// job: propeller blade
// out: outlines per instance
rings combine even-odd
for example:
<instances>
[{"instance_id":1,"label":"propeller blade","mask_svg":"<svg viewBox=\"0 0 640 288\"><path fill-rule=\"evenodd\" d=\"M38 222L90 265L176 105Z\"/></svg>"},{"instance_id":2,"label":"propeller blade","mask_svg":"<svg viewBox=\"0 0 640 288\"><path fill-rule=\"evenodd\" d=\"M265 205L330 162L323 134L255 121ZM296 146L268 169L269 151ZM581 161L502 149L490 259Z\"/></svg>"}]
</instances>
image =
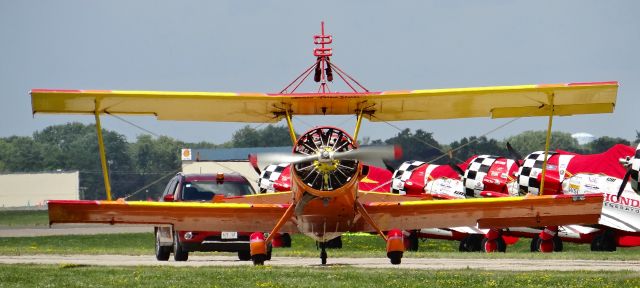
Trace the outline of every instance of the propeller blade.
<instances>
[{"instance_id":1,"label":"propeller blade","mask_svg":"<svg viewBox=\"0 0 640 288\"><path fill-rule=\"evenodd\" d=\"M382 159L387 159L394 160L399 159L402 155L402 150L400 146L394 145L396 146L367 146L352 150L343 152L335 152L333 155L333 159L337 159L340 160L344 159L364 161L364 162L379 161Z\"/></svg>"},{"instance_id":2,"label":"propeller blade","mask_svg":"<svg viewBox=\"0 0 640 288\"><path fill-rule=\"evenodd\" d=\"M518 160L522 160L524 159L523 156L514 149L508 141L506 145L509 153L514 160L515 160L519 167L520 166Z\"/></svg>"},{"instance_id":3,"label":"propeller blade","mask_svg":"<svg viewBox=\"0 0 640 288\"><path fill-rule=\"evenodd\" d=\"M386 160L381 161L383 162L385 168L392 173L394 173L397 168L394 168L392 164L388 161Z\"/></svg>"},{"instance_id":4,"label":"propeller blade","mask_svg":"<svg viewBox=\"0 0 640 288\"><path fill-rule=\"evenodd\" d=\"M356 160L366 162L375 166L383 167L382 159L399 159L402 154L402 149L398 146L367 146L344 152L333 152L332 158L336 160ZM260 166L264 167L269 164L282 163L288 163L295 164L309 162L316 160L320 160L320 156L316 154L310 155L283 153L264 153L257 155L257 162Z\"/></svg>"},{"instance_id":5,"label":"propeller blade","mask_svg":"<svg viewBox=\"0 0 640 288\"><path fill-rule=\"evenodd\" d=\"M300 163L313 161L318 159L318 155L307 155L287 153L262 153L255 156L257 160L256 160L258 167L265 167L270 164L287 163L295 164Z\"/></svg>"},{"instance_id":6,"label":"propeller blade","mask_svg":"<svg viewBox=\"0 0 640 288\"><path fill-rule=\"evenodd\" d=\"M460 177L464 176L464 171L456 164L451 161L449 161L448 165L457 173L458 173Z\"/></svg>"},{"instance_id":7,"label":"propeller blade","mask_svg":"<svg viewBox=\"0 0 640 288\"><path fill-rule=\"evenodd\" d=\"M620 198L623 192L630 177L632 171L630 168L625 174L623 178L622 182L617 195L618 199Z\"/></svg>"},{"instance_id":8,"label":"propeller blade","mask_svg":"<svg viewBox=\"0 0 640 288\"><path fill-rule=\"evenodd\" d=\"M249 154L248 156L248 160L251 165L258 175L262 174L261 173L261 171L258 165L257 158L255 154Z\"/></svg>"}]
</instances>

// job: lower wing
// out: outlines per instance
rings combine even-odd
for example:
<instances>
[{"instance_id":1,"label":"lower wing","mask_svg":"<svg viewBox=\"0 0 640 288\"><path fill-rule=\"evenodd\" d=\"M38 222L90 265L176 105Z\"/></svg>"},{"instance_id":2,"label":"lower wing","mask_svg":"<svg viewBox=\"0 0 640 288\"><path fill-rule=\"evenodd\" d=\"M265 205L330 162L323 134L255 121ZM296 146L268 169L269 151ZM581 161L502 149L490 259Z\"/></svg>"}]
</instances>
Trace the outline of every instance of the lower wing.
<instances>
[{"instance_id":1,"label":"lower wing","mask_svg":"<svg viewBox=\"0 0 640 288\"><path fill-rule=\"evenodd\" d=\"M368 213L371 217L383 231L391 229L407 229L473 226L477 224L479 228L498 228L522 226L533 227L552 225L583 224L597 224L602 208L603 194L587 194L577 196L561 195L513 197L423 201L385 202L361 202ZM374 230L364 219L360 219L355 224L354 231L370 231Z\"/></svg>"},{"instance_id":2,"label":"lower wing","mask_svg":"<svg viewBox=\"0 0 640 288\"><path fill-rule=\"evenodd\" d=\"M290 204L258 204L236 203L205 203L183 202L111 201L53 200L48 202L49 218L50 224L69 223L95 223L120 224L173 225L176 230L197 231L244 231L248 232L261 231L271 231ZM290 220L280 231L285 232L293 232L297 231Z\"/></svg>"}]
</instances>

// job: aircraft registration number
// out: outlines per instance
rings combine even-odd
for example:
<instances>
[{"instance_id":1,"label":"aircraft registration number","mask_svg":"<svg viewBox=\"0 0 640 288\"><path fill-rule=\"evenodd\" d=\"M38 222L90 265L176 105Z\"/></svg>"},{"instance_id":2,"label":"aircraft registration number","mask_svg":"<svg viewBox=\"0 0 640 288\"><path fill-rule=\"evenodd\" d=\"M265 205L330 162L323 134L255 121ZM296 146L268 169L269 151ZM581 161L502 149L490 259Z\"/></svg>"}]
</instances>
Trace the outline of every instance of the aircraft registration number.
<instances>
[{"instance_id":1,"label":"aircraft registration number","mask_svg":"<svg viewBox=\"0 0 640 288\"><path fill-rule=\"evenodd\" d=\"M221 239L237 239L237 232L227 232L223 231L222 233L221 231Z\"/></svg>"}]
</instances>

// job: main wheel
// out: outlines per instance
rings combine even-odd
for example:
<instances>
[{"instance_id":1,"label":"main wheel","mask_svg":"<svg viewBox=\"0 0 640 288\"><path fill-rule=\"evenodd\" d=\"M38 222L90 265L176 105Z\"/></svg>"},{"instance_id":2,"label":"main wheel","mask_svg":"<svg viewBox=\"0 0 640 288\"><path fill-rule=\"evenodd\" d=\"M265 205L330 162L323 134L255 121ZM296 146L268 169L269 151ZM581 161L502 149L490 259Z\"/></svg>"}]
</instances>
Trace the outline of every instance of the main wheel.
<instances>
[{"instance_id":1,"label":"main wheel","mask_svg":"<svg viewBox=\"0 0 640 288\"><path fill-rule=\"evenodd\" d=\"M459 250L461 252L477 252L482 251L482 240L485 236L478 234L470 234L464 238L460 241Z\"/></svg>"},{"instance_id":2,"label":"main wheel","mask_svg":"<svg viewBox=\"0 0 640 288\"><path fill-rule=\"evenodd\" d=\"M419 250L419 240L418 235L416 230L412 230L414 231L410 231L410 235L407 238L408 244L407 251L414 251L414 252Z\"/></svg>"},{"instance_id":3,"label":"main wheel","mask_svg":"<svg viewBox=\"0 0 640 288\"><path fill-rule=\"evenodd\" d=\"M506 252L506 245L507 247L505 240L500 236L494 240L490 240L486 238L483 238L482 241L481 247L483 252Z\"/></svg>"},{"instance_id":4,"label":"main wheel","mask_svg":"<svg viewBox=\"0 0 640 288\"><path fill-rule=\"evenodd\" d=\"M172 246L161 246L160 239L160 233L158 229L156 227L155 232L155 255L157 260L160 261L167 261L170 257L171 250Z\"/></svg>"},{"instance_id":5,"label":"main wheel","mask_svg":"<svg viewBox=\"0 0 640 288\"><path fill-rule=\"evenodd\" d=\"M177 231L174 231L174 244L173 248L174 252L174 260L177 261L187 261L188 259L189 252L185 250L179 240L178 233Z\"/></svg>"},{"instance_id":6,"label":"main wheel","mask_svg":"<svg viewBox=\"0 0 640 288\"><path fill-rule=\"evenodd\" d=\"M401 262L403 256L403 252L401 251L391 251L393 252L388 252L387 255L390 260L390 263L394 265L398 265L402 263Z\"/></svg>"}]
</instances>

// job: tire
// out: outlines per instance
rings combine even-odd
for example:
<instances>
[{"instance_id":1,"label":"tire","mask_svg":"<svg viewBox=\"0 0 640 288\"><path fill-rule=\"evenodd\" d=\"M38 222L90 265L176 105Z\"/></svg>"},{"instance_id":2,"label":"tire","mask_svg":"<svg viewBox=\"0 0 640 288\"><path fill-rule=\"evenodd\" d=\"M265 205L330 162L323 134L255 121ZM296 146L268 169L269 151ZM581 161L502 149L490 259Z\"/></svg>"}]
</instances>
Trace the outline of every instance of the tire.
<instances>
[{"instance_id":1,"label":"tire","mask_svg":"<svg viewBox=\"0 0 640 288\"><path fill-rule=\"evenodd\" d=\"M401 260L403 255L403 252L401 251L395 251L391 252L388 252L387 255L390 260L390 263L394 265L398 265L401 264Z\"/></svg>"},{"instance_id":2,"label":"tire","mask_svg":"<svg viewBox=\"0 0 640 288\"><path fill-rule=\"evenodd\" d=\"M531 239L530 248L530 252L539 252L539 243L540 239L538 234L537 234Z\"/></svg>"},{"instance_id":3,"label":"tire","mask_svg":"<svg viewBox=\"0 0 640 288\"><path fill-rule=\"evenodd\" d=\"M613 252L617 250L616 236L614 230L605 230L604 232L595 236L592 241L591 246L591 251L600 251Z\"/></svg>"},{"instance_id":4,"label":"tire","mask_svg":"<svg viewBox=\"0 0 640 288\"><path fill-rule=\"evenodd\" d=\"M408 251L413 251L415 252L419 250L419 240L418 236L417 231L413 230L415 231L411 231L409 236L407 239L409 243L408 247L407 248Z\"/></svg>"},{"instance_id":5,"label":"tire","mask_svg":"<svg viewBox=\"0 0 640 288\"><path fill-rule=\"evenodd\" d=\"M243 250L236 252L238 253L238 257L240 261L247 261L251 260L251 255L249 250Z\"/></svg>"},{"instance_id":6,"label":"tire","mask_svg":"<svg viewBox=\"0 0 640 288\"><path fill-rule=\"evenodd\" d=\"M292 243L292 241L291 237L289 233L284 233L281 235L282 243L282 247L285 248L290 248Z\"/></svg>"},{"instance_id":7,"label":"tire","mask_svg":"<svg viewBox=\"0 0 640 288\"><path fill-rule=\"evenodd\" d=\"M160 243L160 237L158 229L155 229L155 255L157 260L160 261L166 261L170 258L171 250L172 246L161 246Z\"/></svg>"},{"instance_id":8,"label":"tire","mask_svg":"<svg viewBox=\"0 0 640 288\"><path fill-rule=\"evenodd\" d=\"M602 251L603 251L602 246L602 241L603 235L601 234L597 234L599 235L595 235L591 243L591 251L597 251L595 252Z\"/></svg>"},{"instance_id":9,"label":"tire","mask_svg":"<svg viewBox=\"0 0 640 288\"><path fill-rule=\"evenodd\" d=\"M267 249L266 260L269 260L270 261L272 256L272 252L273 248L271 243L270 242L267 246Z\"/></svg>"},{"instance_id":10,"label":"tire","mask_svg":"<svg viewBox=\"0 0 640 288\"><path fill-rule=\"evenodd\" d=\"M561 238L557 235L555 235L553 239L554 245L554 252L562 252L563 250L563 242Z\"/></svg>"},{"instance_id":11,"label":"tire","mask_svg":"<svg viewBox=\"0 0 640 288\"><path fill-rule=\"evenodd\" d=\"M602 235L602 251L613 252L617 250L616 235L615 231L614 231L610 229L606 229Z\"/></svg>"},{"instance_id":12,"label":"tire","mask_svg":"<svg viewBox=\"0 0 640 288\"><path fill-rule=\"evenodd\" d=\"M497 247L496 252L506 252L506 245L507 247L505 240L500 236L495 240L496 242ZM487 252L486 249L486 245L487 241L490 241L486 238L483 238L481 244L481 249L483 252Z\"/></svg>"},{"instance_id":13,"label":"tire","mask_svg":"<svg viewBox=\"0 0 640 288\"><path fill-rule=\"evenodd\" d=\"M460 241L459 250L461 252L477 252L482 251L482 240L485 236L478 234L470 234Z\"/></svg>"},{"instance_id":14,"label":"tire","mask_svg":"<svg viewBox=\"0 0 640 288\"><path fill-rule=\"evenodd\" d=\"M174 244L173 248L174 252L174 260L177 261L187 261L188 259L189 252L185 250L184 249L180 243L177 231L174 231Z\"/></svg>"}]
</instances>

